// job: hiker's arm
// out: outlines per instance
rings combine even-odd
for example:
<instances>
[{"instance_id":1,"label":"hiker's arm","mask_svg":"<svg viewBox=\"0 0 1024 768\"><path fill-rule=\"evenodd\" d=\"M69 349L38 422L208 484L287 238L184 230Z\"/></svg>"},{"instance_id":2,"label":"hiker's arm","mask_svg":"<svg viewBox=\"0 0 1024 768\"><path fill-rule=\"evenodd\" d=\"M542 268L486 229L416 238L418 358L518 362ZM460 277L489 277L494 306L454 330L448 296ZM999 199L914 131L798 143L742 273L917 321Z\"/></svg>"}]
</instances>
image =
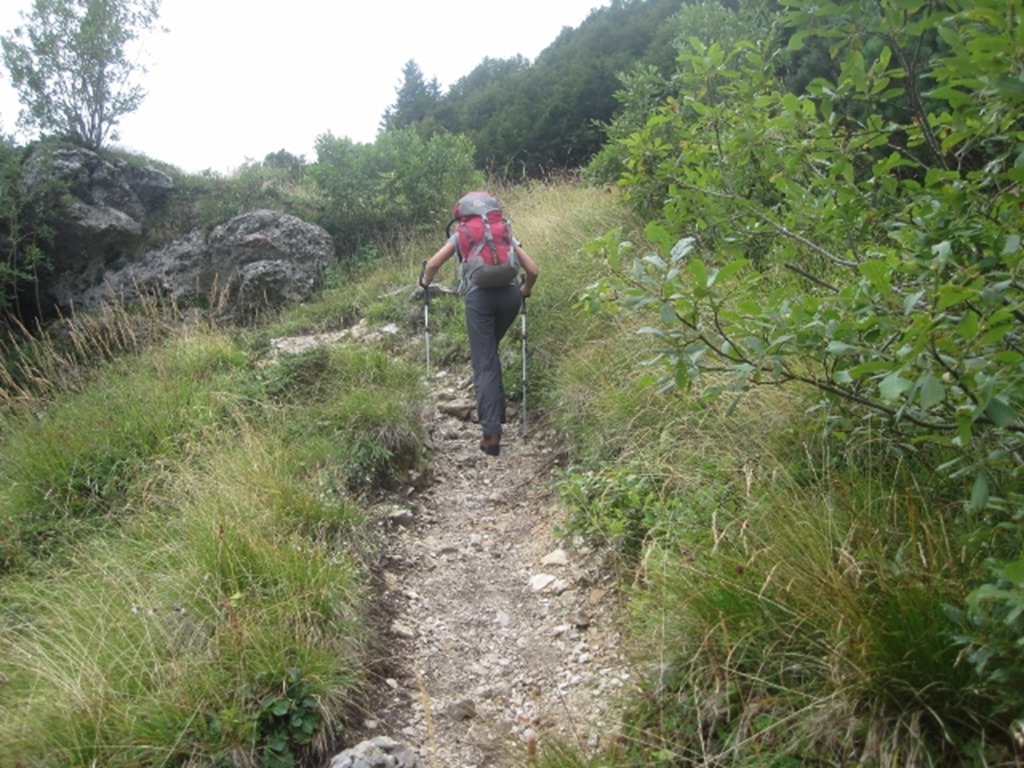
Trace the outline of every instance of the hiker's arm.
<instances>
[{"instance_id":1,"label":"hiker's arm","mask_svg":"<svg viewBox=\"0 0 1024 768\"><path fill-rule=\"evenodd\" d=\"M425 288L430 284L443 264L455 253L455 244L449 241L424 263L423 272L420 279L421 286Z\"/></svg>"},{"instance_id":2,"label":"hiker's arm","mask_svg":"<svg viewBox=\"0 0 1024 768\"><path fill-rule=\"evenodd\" d=\"M518 260L526 275L525 280L521 287L521 292L524 297L528 297L530 294L539 274L539 268L532 258L525 252L522 247L517 245L515 248Z\"/></svg>"}]
</instances>

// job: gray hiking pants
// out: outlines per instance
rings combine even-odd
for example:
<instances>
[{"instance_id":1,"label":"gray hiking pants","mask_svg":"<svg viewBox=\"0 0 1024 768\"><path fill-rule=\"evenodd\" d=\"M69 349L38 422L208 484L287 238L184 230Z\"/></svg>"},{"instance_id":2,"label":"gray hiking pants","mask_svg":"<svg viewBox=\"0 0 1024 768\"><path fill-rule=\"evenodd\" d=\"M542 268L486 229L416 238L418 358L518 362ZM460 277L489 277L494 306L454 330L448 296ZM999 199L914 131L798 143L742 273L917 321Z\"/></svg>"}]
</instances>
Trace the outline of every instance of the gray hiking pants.
<instances>
[{"instance_id":1,"label":"gray hiking pants","mask_svg":"<svg viewBox=\"0 0 1024 768\"><path fill-rule=\"evenodd\" d=\"M466 321L470 347L478 414L484 437L500 436L506 401L498 348L499 343L515 320L522 306L522 297L518 283L494 288L476 287L465 296Z\"/></svg>"}]
</instances>

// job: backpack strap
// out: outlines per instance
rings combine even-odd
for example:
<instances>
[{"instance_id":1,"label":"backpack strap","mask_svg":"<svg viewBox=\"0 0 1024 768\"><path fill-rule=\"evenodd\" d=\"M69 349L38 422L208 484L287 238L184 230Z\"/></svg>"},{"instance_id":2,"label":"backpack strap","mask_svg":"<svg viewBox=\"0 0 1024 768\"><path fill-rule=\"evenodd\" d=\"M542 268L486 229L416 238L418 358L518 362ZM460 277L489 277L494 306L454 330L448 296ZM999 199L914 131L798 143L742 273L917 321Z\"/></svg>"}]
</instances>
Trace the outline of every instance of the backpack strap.
<instances>
[{"instance_id":1,"label":"backpack strap","mask_svg":"<svg viewBox=\"0 0 1024 768\"><path fill-rule=\"evenodd\" d=\"M463 260L457 244L454 249L460 263L456 267L455 271L456 273L455 290L457 294L462 295L464 287L464 277L462 273L461 264ZM459 218L452 218L445 227L446 241L451 239L452 235L452 228L459 222Z\"/></svg>"}]
</instances>

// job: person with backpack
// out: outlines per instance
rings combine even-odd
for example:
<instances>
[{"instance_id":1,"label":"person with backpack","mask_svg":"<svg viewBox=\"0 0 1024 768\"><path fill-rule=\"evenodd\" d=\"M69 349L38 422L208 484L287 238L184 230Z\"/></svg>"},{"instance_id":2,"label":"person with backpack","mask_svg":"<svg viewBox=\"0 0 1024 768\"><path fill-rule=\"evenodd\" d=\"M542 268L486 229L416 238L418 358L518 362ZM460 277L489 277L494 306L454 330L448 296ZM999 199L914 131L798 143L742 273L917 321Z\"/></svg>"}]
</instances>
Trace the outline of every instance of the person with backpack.
<instances>
[{"instance_id":1,"label":"person with backpack","mask_svg":"<svg viewBox=\"0 0 1024 768\"><path fill-rule=\"evenodd\" d=\"M424 263L419 280L420 286L425 292L442 266L454 255L458 254L461 264L461 292L463 296L479 421L482 429L481 450L492 456L499 456L506 401L498 346L519 313L525 299L530 295L539 273L537 265L511 233L511 229L496 198L488 192L478 191L466 194L454 205L452 224L458 225L444 245ZM520 268L526 275L519 283Z\"/></svg>"}]
</instances>

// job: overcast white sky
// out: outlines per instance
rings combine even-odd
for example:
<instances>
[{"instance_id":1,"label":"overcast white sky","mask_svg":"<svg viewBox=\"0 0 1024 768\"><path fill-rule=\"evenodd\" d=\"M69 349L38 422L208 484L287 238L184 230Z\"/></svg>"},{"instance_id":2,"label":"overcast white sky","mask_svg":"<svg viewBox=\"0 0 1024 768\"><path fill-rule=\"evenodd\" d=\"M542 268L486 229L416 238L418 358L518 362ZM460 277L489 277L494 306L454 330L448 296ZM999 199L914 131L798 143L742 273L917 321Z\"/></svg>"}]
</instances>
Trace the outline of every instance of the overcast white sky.
<instances>
[{"instance_id":1,"label":"overcast white sky","mask_svg":"<svg viewBox=\"0 0 1024 768\"><path fill-rule=\"evenodd\" d=\"M443 91L487 57L501 59L520 54L532 61L566 27L578 27L594 9L607 6L610 0L516 0L503 6L460 4L445 0L290 0L270 3L251 0L163 0L160 23L168 32L153 32L146 40L146 73L140 80L148 95L140 109L120 121L120 145L191 172L209 169L223 173L282 149L313 162L315 138L325 132L367 143L374 141L382 114L395 100L405 62L414 58L427 80L437 77ZM0 130L13 135L19 106L6 69L0 63ZM32 0L1 0L0 33L8 34L32 7Z\"/></svg>"}]
</instances>

